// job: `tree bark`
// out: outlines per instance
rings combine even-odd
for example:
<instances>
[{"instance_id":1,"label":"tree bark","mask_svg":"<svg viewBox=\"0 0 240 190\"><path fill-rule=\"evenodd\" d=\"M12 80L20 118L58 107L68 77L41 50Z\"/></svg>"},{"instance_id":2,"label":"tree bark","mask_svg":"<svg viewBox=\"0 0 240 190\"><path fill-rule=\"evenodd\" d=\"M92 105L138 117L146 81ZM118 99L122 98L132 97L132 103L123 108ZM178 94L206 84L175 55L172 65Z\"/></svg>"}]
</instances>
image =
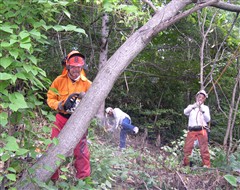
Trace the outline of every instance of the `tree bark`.
<instances>
[{"instance_id":1,"label":"tree bark","mask_svg":"<svg viewBox=\"0 0 240 190\"><path fill-rule=\"evenodd\" d=\"M226 150L227 154L228 156L232 147L232 131L235 123L237 112L238 114L238 107L240 99L240 94L236 92L239 87L240 77L240 68L236 77L236 82L233 89L232 96L232 100L230 106L229 114L228 119L228 124L226 132L224 139L223 145ZM228 145L228 149L227 147ZM235 106L237 107L234 107Z\"/></svg>"},{"instance_id":2,"label":"tree bark","mask_svg":"<svg viewBox=\"0 0 240 190\"><path fill-rule=\"evenodd\" d=\"M131 36L126 41L113 55L101 69L94 80L91 87L82 100L76 110L72 115L61 132L58 137L59 141L58 145L50 147L46 155L42 156L31 168L32 173L26 172L17 184L16 188L19 190L39 189L34 182L38 181L41 182L45 182L50 179L51 176L58 167L55 163L56 161L63 162L58 156L60 154L66 156L72 155L73 150L89 126L91 120L95 115L103 101L104 101L111 90L115 82L119 76L131 62L148 44L154 36L182 18L185 17L193 12L208 6L216 5L217 0L210 0L206 3L201 4L186 12L180 13L187 6L193 2L190 0L173 0L164 7L158 10L154 16L143 26L139 29ZM49 170L50 167L53 170Z\"/></svg>"}]
</instances>

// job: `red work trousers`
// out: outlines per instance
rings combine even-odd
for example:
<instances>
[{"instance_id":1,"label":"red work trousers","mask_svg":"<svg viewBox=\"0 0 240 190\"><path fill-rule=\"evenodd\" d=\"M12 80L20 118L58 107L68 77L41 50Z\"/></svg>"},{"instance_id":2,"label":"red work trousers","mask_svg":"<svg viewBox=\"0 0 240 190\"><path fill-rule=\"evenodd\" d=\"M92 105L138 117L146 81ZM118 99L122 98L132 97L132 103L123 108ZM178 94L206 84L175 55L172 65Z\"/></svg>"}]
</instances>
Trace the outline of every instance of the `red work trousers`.
<instances>
[{"instance_id":1,"label":"red work trousers","mask_svg":"<svg viewBox=\"0 0 240 190\"><path fill-rule=\"evenodd\" d=\"M210 167L210 156L208 148L208 140L207 131L204 129L200 131L189 131L186 138L184 148L184 159L183 161L185 166L187 166L190 164L189 157L191 155L193 147L194 147L194 141L197 140L198 140L200 149L200 152L202 160L204 166Z\"/></svg>"},{"instance_id":2,"label":"red work trousers","mask_svg":"<svg viewBox=\"0 0 240 190\"><path fill-rule=\"evenodd\" d=\"M87 131L77 145L74 150L74 157L75 159L74 166L76 170L76 178L81 179L83 179L89 176L90 176L91 169L90 168L90 155L87 144L87 137L86 139ZM64 117L59 114L57 114L56 117L56 121L54 122L55 126L52 128L51 139L58 136L58 135L63 128L68 119ZM58 180L60 172L59 168L53 175L52 174L51 180L55 181Z\"/></svg>"}]
</instances>

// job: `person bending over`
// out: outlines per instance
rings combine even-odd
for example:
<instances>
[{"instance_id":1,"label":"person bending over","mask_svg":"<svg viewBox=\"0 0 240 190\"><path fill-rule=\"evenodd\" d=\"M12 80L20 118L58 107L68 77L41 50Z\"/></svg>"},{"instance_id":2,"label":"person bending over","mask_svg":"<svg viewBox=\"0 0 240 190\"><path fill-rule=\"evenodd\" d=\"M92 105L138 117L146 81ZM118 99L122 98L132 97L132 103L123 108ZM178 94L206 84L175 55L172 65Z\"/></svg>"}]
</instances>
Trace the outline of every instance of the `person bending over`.
<instances>
[{"instance_id":1,"label":"person bending over","mask_svg":"<svg viewBox=\"0 0 240 190\"><path fill-rule=\"evenodd\" d=\"M119 126L121 130L120 133L120 143L119 145L121 150L125 149L126 147L126 142L127 134L137 134L139 130L139 128L131 124L131 119L129 115L118 108L113 108L110 107L106 108L106 117L110 119L114 119L115 122L114 123L113 129L109 129L112 130L117 129Z\"/></svg>"}]
</instances>

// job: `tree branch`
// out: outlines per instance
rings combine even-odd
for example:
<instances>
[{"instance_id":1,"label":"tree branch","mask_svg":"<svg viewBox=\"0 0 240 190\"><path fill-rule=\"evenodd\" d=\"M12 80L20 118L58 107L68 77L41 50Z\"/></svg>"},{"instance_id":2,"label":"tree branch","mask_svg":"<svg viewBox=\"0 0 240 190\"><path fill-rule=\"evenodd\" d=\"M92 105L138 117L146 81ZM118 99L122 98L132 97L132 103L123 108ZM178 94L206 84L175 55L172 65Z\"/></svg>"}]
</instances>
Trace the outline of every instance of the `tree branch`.
<instances>
[{"instance_id":1,"label":"tree branch","mask_svg":"<svg viewBox=\"0 0 240 190\"><path fill-rule=\"evenodd\" d=\"M239 5L235 5L228 3L222 2L224 1L220 1L212 5L211 6L221 9L228 11L235 12L239 13L240 11L240 7ZM205 3L209 1L210 0L200 0L200 3Z\"/></svg>"},{"instance_id":2,"label":"tree branch","mask_svg":"<svg viewBox=\"0 0 240 190\"><path fill-rule=\"evenodd\" d=\"M150 6L154 11L155 13L157 10L157 9L150 0L141 0Z\"/></svg>"}]
</instances>

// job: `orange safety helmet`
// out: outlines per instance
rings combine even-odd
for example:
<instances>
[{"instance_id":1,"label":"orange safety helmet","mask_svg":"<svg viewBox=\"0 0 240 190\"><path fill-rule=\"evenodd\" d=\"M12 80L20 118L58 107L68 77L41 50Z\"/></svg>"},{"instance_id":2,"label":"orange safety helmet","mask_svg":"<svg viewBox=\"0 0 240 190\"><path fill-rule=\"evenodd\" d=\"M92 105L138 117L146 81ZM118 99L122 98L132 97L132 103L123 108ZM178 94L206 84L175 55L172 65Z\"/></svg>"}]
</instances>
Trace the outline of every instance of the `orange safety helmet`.
<instances>
[{"instance_id":1,"label":"orange safety helmet","mask_svg":"<svg viewBox=\"0 0 240 190\"><path fill-rule=\"evenodd\" d=\"M67 56L66 61L66 66L68 70L68 66L80 66L80 67L84 66L85 62L85 56L83 55L79 52L75 50L71 51Z\"/></svg>"}]
</instances>

